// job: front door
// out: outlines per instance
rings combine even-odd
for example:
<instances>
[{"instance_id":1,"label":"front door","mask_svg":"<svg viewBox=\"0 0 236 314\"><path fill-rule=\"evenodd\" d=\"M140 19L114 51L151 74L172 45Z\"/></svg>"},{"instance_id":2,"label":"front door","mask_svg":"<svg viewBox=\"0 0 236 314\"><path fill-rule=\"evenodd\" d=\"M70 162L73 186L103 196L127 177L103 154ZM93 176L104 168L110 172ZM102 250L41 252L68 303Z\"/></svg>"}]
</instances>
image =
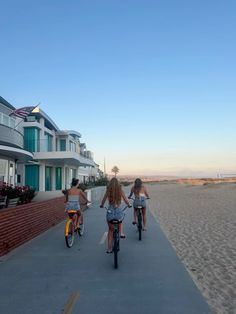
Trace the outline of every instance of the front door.
<instances>
[{"instance_id":1,"label":"front door","mask_svg":"<svg viewBox=\"0 0 236 314\"><path fill-rule=\"evenodd\" d=\"M37 192L39 189L39 165L26 165L25 168L25 185L28 185L36 189Z\"/></svg>"}]
</instances>

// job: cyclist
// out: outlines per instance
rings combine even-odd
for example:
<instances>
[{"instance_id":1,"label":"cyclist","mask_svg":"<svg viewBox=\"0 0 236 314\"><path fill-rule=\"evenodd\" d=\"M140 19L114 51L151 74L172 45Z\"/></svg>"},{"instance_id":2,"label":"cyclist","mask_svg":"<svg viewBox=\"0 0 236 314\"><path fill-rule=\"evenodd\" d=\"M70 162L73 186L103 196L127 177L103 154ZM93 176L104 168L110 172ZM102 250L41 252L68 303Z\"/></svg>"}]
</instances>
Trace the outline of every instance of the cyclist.
<instances>
[{"instance_id":1,"label":"cyclist","mask_svg":"<svg viewBox=\"0 0 236 314\"><path fill-rule=\"evenodd\" d=\"M106 200L108 200L109 206L106 217L108 226L108 246L107 253L112 253L112 244L113 228L113 224L109 222L113 219L123 220L124 216L124 214L122 208L120 207L122 199L124 200L128 207L132 207L124 193L118 180L116 177L113 177L108 184L107 189L103 197L100 207L103 208L104 204L105 204ZM122 223L120 223L119 226L120 237L125 239L125 235L123 233Z\"/></svg>"},{"instance_id":2,"label":"cyclist","mask_svg":"<svg viewBox=\"0 0 236 314\"><path fill-rule=\"evenodd\" d=\"M78 188L79 186L79 180L75 178L72 179L71 188L67 191L66 196L66 201L65 210L67 211L71 210L75 210L77 211L76 228L76 230L79 226L82 214L81 208L80 205L80 200L81 196L84 197L82 190Z\"/></svg>"},{"instance_id":3,"label":"cyclist","mask_svg":"<svg viewBox=\"0 0 236 314\"><path fill-rule=\"evenodd\" d=\"M132 198L133 193L135 198L133 203L134 211L134 218L133 225L137 224L137 217L136 210L137 206L142 206L143 226L143 230L146 230L146 205L145 198L149 198L149 195L146 188L143 184L142 180L140 178L136 178L138 179L135 179L134 184L131 189L130 194L128 198Z\"/></svg>"}]
</instances>

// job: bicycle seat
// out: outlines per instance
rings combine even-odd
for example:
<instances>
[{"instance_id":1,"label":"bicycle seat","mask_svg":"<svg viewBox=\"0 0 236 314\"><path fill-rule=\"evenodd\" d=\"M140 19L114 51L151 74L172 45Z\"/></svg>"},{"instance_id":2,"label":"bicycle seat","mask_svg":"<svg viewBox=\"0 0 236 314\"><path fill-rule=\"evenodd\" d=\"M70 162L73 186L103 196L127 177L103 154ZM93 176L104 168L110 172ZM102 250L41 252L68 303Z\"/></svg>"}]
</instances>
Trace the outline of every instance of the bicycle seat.
<instances>
[{"instance_id":1,"label":"bicycle seat","mask_svg":"<svg viewBox=\"0 0 236 314\"><path fill-rule=\"evenodd\" d=\"M75 210L69 210L65 212L67 212L67 214L74 214L78 212Z\"/></svg>"},{"instance_id":2,"label":"bicycle seat","mask_svg":"<svg viewBox=\"0 0 236 314\"><path fill-rule=\"evenodd\" d=\"M122 220L113 219L108 222L114 224L118 224L122 223Z\"/></svg>"}]
</instances>

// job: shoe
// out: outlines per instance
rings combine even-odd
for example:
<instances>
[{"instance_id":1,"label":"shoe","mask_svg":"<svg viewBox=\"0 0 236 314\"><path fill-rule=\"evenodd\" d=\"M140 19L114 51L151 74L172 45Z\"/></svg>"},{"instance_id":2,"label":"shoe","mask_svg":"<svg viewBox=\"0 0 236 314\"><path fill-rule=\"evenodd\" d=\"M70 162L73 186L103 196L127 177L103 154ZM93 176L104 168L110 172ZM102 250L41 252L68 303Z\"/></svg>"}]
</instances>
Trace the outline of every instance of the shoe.
<instances>
[{"instance_id":1,"label":"shoe","mask_svg":"<svg viewBox=\"0 0 236 314\"><path fill-rule=\"evenodd\" d=\"M138 223L134 221L133 220L132 224L135 225Z\"/></svg>"},{"instance_id":2,"label":"shoe","mask_svg":"<svg viewBox=\"0 0 236 314\"><path fill-rule=\"evenodd\" d=\"M114 251L110 250L112 251L108 250L105 252L108 254L110 254Z\"/></svg>"},{"instance_id":3,"label":"shoe","mask_svg":"<svg viewBox=\"0 0 236 314\"><path fill-rule=\"evenodd\" d=\"M123 239L126 238L125 234L121 234L120 237L121 238Z\"/></svg>"}]
</instances>

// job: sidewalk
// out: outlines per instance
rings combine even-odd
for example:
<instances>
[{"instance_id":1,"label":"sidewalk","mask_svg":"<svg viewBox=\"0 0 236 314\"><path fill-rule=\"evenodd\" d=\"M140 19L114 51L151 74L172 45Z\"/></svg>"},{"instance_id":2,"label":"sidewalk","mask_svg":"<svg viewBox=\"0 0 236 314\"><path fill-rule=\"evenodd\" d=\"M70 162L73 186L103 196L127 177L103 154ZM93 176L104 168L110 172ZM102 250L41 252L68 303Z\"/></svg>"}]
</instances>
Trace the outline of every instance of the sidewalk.
<instances>
[{"instance_id":1,"label":"sidewalk","mask_svg":"<svg viewBox=\"0 0 236 314\"><path fill-rule=\"evenodd\" d=\"M107 227L105 220L105 209L99 208L98 203L94 203L85 213L85 233L82 238L78 238L71 250L66 247L63 235L64 223L60 224L36 238L8 256L1 260L0 274L1 280L0 293L1 297L0 312L6 314L49 314L68 313L75 314L82 313L95 314L128 314L207 314L211 313L207 304L152 215L148 212L148 231L144 233L142 241L138 241L136 229L132 224L132 209L126 211L126 216L124 222L124 231L127 239L122 240L119 255L119 268L115 270L113 264L113 254L106 254L106 242L105 238ZM67 305L71 307L71 313L63 310Z\"/></svg>"}]
</instances>

